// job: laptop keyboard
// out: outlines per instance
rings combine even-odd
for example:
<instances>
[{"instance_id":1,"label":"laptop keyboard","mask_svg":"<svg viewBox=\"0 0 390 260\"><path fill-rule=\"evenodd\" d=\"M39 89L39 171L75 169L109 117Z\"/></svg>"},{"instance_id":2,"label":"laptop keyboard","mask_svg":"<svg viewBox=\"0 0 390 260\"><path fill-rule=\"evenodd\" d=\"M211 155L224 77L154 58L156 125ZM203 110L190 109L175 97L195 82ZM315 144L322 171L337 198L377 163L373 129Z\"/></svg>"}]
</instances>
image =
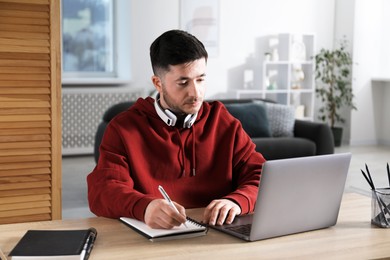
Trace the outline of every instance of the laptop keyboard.
<instances>
[{"instance_id":1,"label":"laptop keyboard","mask_svg":"<svg viewBox=\"0 0 390 260\"><path fill-rule=\"evenodd\" d=\"M226 229L233 231L237 233L242 234L248 236L250 235L251 228L251 224L247 224L243 225L229 227L226 227Z\"/></svg>"}]
</instances>

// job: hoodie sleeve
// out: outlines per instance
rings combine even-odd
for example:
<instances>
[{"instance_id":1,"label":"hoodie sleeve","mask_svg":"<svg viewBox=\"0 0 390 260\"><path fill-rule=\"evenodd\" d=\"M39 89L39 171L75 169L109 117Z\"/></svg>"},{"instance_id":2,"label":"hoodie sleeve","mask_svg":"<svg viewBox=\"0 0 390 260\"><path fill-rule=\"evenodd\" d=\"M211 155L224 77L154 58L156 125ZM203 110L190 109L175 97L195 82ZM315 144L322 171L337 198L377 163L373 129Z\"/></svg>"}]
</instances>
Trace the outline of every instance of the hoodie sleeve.
<instances>
[{"instance_id":1,"label":"hoodie sleeve","mask_svg":"<svg viewBox=\"0 0 390 260\"><path fill-rule=\"evenodd\" d=\"M258 187L260 182L260 178L262 166L265 161L263 156L255 150L255 145L247 134L243 129L240 123L236 122L236 127L235 136L232 137L235 141L233 152L233 182L236 189L223 198L229 199L237 203L241 208L241 214L247 214L253 212L254 210L258 192Z\"/></svg>"},{"instance_id":2,"label":"hoodie sleeve","mask_svg":"<svg viewBox=\"0 0 390 260\"><path fill-rule=\"evenodd\" d=\"M91 211L98 216L113 218L126 217L132 217L144 221L144 212L147 206L155 197L143 194L134 189L134 183L130 171L126 155L126 150L120 136L113 125L109 124L105 132L100 149L100 155L99 160L95 168L87 177L89 206Z\"/></svg>"}]
</instances>

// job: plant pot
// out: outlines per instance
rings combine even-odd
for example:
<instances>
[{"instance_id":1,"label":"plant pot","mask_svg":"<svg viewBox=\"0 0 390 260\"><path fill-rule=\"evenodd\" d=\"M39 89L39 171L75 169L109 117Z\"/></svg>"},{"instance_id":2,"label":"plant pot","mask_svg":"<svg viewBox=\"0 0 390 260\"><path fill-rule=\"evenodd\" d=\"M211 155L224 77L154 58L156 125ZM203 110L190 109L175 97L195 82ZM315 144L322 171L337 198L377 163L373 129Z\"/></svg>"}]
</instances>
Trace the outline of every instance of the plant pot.
<instances>
[{"instance_id":1,"label":"plant pot","mask_svg":"<svg viewBox=\"0 0 390 260\"><path fill-rule=\"evenodd\" d=\"M342 138L343 128L339 127L332 127L331 129L333 134L334 142L335 147L340 147L342 142Z\"/></svg>"}]
</instances>

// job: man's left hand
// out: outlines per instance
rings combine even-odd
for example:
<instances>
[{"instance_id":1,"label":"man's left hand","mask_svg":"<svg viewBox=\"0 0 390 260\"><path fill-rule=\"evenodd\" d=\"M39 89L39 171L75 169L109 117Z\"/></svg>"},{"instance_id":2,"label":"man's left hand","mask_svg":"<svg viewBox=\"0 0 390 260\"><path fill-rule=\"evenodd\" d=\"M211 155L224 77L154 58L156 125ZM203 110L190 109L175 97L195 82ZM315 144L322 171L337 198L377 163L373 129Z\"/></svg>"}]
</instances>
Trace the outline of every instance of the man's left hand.
<instances>
[{"instance_id":1,"label":"man's left hand","mask_svg":"<svg viewBox=\"0 0 390 260\"><path fill-rule=\"evenodd\" d=\"M224 223L228 224L232 223L235 217L241 213L241 209L237 204L230 200L226 199L219 199L217 200L213 200L206 208L204 212L203 218L203 222L212 225L223 225Z\"/></svg>"}]
</instances>

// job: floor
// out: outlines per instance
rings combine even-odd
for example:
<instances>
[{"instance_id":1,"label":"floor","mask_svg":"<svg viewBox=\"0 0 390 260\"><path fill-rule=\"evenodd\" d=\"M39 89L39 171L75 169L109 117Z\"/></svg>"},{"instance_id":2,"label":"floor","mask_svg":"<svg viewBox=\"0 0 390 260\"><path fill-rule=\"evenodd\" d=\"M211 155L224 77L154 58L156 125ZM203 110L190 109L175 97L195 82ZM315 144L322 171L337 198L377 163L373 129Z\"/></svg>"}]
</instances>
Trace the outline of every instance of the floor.
<instances>
[{"instance_id":1,"label":"floor","mask_svg":"<svg viewBox=\"0 0 390 260\"><path fill-rule=\"evenodd\" d=\"M345 188L345 192L356 192L365 195L370 196L370 188L359 170L365 168L365 164L367 164L371 173L374 182L376 187L388 187L389 183L387 176L386 165L390 160L390 146L344 146L336 149L335 153L348 152L352 152L352 158ZM89 211L87 197L86 175L93 170L95 164L93 156L83 156L71 157L67 156L63 158L63 165L62 169L63 173L63 219L86 217L95 216Z\"/></svg>"}]
</instances>

